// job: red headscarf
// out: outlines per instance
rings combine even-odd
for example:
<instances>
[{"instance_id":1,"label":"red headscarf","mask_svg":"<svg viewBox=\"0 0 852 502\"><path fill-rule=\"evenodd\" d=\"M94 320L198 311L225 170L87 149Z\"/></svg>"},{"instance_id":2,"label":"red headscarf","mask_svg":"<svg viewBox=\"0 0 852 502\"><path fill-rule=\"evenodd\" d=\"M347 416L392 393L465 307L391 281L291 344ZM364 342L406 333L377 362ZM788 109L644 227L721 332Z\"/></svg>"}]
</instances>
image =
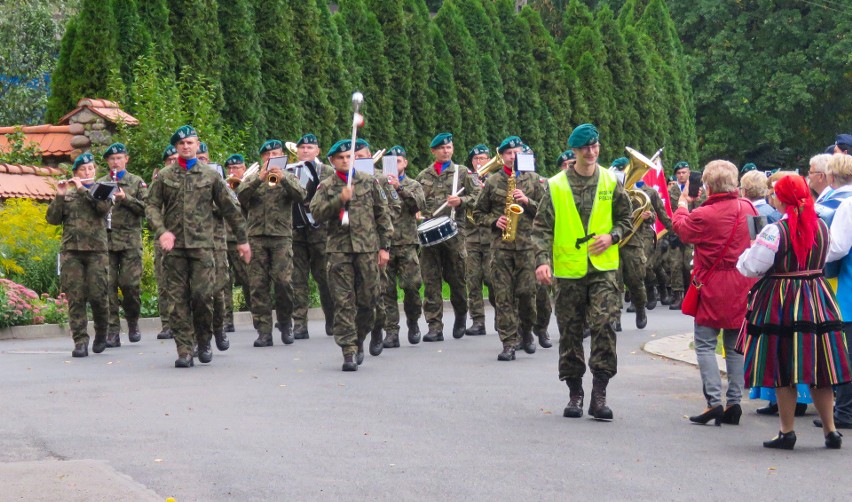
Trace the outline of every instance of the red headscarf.
<instances>
[{"instance_id":1,"label":"red headscarf","mask_svg":"<svg viewBox=\"0 0 852 502\"><path fill-rule=\"evenodd\" d=\"M800 268L805 267L808 255L814 244L817 225L817 217L807 184L803 177L796 175L790 175L782 178L775 183L774 189L777 199L786 205L786 211L793 250Z\"/></svg>"}]
</instances>

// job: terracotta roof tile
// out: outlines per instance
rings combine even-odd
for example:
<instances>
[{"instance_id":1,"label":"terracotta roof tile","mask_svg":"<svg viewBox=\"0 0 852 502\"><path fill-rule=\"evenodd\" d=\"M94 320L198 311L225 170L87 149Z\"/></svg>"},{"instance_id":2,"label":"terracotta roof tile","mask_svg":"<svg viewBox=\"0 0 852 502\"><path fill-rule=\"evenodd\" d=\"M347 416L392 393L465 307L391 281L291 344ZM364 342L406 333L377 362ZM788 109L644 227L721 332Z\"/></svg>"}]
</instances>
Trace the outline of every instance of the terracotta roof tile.
<instances>
[{"instance_id":1,"label":"terracotta roof tile","mask_svg":"<svg viewBox=\"0 0 852 502\"><path fill-rule=\"evenodd\" d=\"M83 98L79 100L76 108L65 115L57 122L60 124L68 124L71 116L85 108L102 117L114 123L121 121L128 125L139 125L139 120L120 109L117 103L102 99Z\"/></svg>"},{"instance_id":2,"label":"terracotta roof tile","mask_svg":"<svg viewBox=\"0 0 852 502\"><path fill-rule=\"evenodd\" d=\"M38 147L42 156L68 156L75 150L71 145L71 140L73 136L69 130L71 126L65 125L58 126L50 125L39 125L35 126L25 126L21 128L26 137L27 143L35 143ZM5 150L8 146L8 139L4 136L15 132L16 127L0 127L0 150Z\"/></svg>"},{"instance_id":3,"label":"terracotta roof tile","mask_svg":"<svg viewBox=\"0 0 852 502\"><path fill-rule=\"evenodd\" d=\"M39 200L52 200L55 195L55 181L54 177L66 174L63 170L57 168L15 165L0 163L0 199L15 198L27 198Z\"/></svg>"}]
</instances>

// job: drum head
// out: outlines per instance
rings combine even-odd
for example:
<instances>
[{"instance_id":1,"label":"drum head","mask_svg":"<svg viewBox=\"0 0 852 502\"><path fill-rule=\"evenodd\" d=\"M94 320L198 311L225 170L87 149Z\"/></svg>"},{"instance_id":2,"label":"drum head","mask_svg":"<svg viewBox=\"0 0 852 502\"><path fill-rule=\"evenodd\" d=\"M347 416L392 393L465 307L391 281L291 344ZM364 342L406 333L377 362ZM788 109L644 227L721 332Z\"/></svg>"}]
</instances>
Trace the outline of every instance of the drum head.
<instances>
[{"instance_id":1,"label":"drum head","mask_svg":"<svg viewBox=\"0 0 852 502\"><path fill-rule=\"evenodd\" d=\"M417 226L417 231L427 231L438 227L444 224L449 221L449 217L445 216L441 216L426 221Z\"/></svg>"}]
</instances>

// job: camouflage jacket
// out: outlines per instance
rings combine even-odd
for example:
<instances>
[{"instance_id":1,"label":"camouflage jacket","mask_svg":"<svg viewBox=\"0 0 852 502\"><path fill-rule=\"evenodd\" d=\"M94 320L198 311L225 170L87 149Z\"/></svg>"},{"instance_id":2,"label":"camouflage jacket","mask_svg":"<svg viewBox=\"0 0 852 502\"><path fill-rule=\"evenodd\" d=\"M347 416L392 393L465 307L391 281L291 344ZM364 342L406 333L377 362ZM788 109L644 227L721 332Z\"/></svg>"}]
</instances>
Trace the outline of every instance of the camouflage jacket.
<instances>
[{"instance_id":1,"label":"camouflage jacket","mask_svg":"<svg viewBox=\"0 0 852 502\"><path fill-rule=\"evenodd\" d=\"M417 225L416 212L424 210L426 205L423 190L420 184L415 180L406 175L399 183L399 187L394 193L398 193L401 203L399 214L393 218L393 223L394 231L393 236L392 245L396 246L409 245L418 245L419 241L417 231Z\"/></svg>"},{"instance_id":2,"label":"camouflage jacket","mask_svg":"<svg viewBox=\"0 0 852 502\"><path fill-rule=\"evenodd\" d=\"M651 201L652 211L652 217L645 221L643 228L656 235L656 232L654 224L658 219L667 231L672 232L672 221L666 211L665 204L656 189L655 189L646 185L641 188L649 197Z\"/></svg>"},{"instance_id":3,"label":"camouflage jacket","mask_svg":"<svg viewBox=\"0 0 852 502\"><path fill-rule=\"evenodd\" d=\"M538 206L538 210L533 225L532 239L535 245L536 255L536 267L546 264L551 265L551 260L555 222L555 214L550 190L546 190ZM599 165L594 174L589 177L581 176L572 168L562 171L554 176L568 176L568 180L579 215L584 228L588 228L588 224L597 191L597 186L601 168ZM631 203L621 184L617 184L613 197L612 206L613 225L611 233L623 238L631 230ZM595 269L590 266L590 271Z\"/></svg>"},{"instance_id":4,"label":"camouflage jacket","mask_svg":"<svg viewBox=\"0 0 852 502\"><path fill-rule=\"evenodd\" d=\"M108 233L110 251L119 251L129 249L141 249L142 245L141 231L143 220L145 216L145 203L148 187L142 178L128 171L116 184L122 189L125 195L123 200L115 199L114 204L111 210L110 223L111 229ZM97 180L99 182L109 182L113 181L109 174Z\"/></svg>"},{"instance_id":5,"label":"camouflage jacket","mask_svg":"<svg viewBox=\"0 0 852 502\"><path fill-rule=\"evenodd\" d=\"M678 203L682 190L677 182L673 182L668 185L669 202L673 213L678 207ZM691 212L700 206L707 199L706 193L701 192L700 197L693 202L689 204L689 211Z\"/></svg>"},{"instance_id":6,"label":"camouflage jacket","mask_svg":"<svg viewBox=\"0 0 852 502\"><path fill-rule=\"evenodd\" d=\"M315 222L317 226L315 227L309 225L302 228L295 228L295 216L294 215L293 243L307 243L324 245L327 239L327 232L325 223ZM329 165L321 163L317 157L314 162L318 177L320 182L330 176L334 175L334 168ZM294 213L296 210L296 204L302 204L309 213L309 207L316 189L317 181L316 185L309 184L306 191L306 197L302 202L294 203Z\"/></svg>"},{"instance_id":7,"label":"camouflage jacket","mask_svg":"<svg viewBox=\"0 0 852 502\"><path fill-rule=\"evenodd\" d=\"M290 172L285 172L276 186L271 187L257 175L250 176L239 185L237 192L239 202L245 212L248 229L248 235L252 237L276 237L292 239L293 231L293 203L304 201L307 192L301 186L298 179Z\"/></svg>"},{"instance_id":8,"label":"camouflage jacket","mask_svg":"<svg viewBox=\"0 0 852 502\"><path fill-rule=\"evenodd\" d=\"M352 184L353 196L348 204L349 226L341 226L340 217L344 208L340 195L346 184L337 174L330 176L321 182L310 205L310 209L316 221L327 222L327 232L326 253L365 253L376 252L380 249L389 249L393 233L393 227L387 201L386 193L380 186L378 181L367 174L355 172Z\"/></svg>"},{"instance_id":9,"label":"camouflage jacket","mask_svg":"<svg viewBox=\"0 0 852 502\"><path fill-rule=\"evenodd\" d=\"M246 225L239 208L229 193L228 187L225 182L218 174L203 163L199 162L189 170L177 165L172 165L161 170L149 189L146 210L146 216L156 239L169 230L175 235L175 248L185 249L213 248L218 229L213 211L214 206L227 222L238 243L247 243Z\"/></svg>"},{"instance_id":10,"label":"camouflage jacket","mask_svg":"<svg viewBox=\"0 0 852 502\"><path fill-rule=\"evenodd\" d=\"M426 203L426 207L422 214L426 219L433 218L433 212L445 202L452 191L453 178L456 169L459 169L458 185L457 190L464 187L465 191L460 194L461 204L455 211L455 219L460 229L464 229L468 224L466 220L466 209L473 207L477 195L483 186L476 175L468 174L468 169L464 166L453 163L438 175L434 168L434 164L430 164L419 173L416 179L422 187ZM452 208L447 207L437 216L449 216Z\"/></svg>"},{"instance_id":11,"label":"camouflage jacket","mask_svg":"<svg viewBox=\"0 0 852 502\"><path fill-rule=\"evenodd\" d=\"M538 209L538 205L545 192L546 179L533 172L521 172L516 174L516 189L520 189L529 200L527 205L518 204L522 206L525 211L519 217L515 241L506 243L502 239L502 230L496 226L497 220L505 214L509 175L502 169L488 177L484 187L478 197L474 211L474 219L477 224L488 227L491 232L491 248L507 250L528 250L534 247L531 238L532 223Z\"/></svg>"},{"instance_id":12,"label":"camouflage jacket","mask_svg":"<svg viewBox=\"0 0 852 502\"><path fill-rule=\"evenodd\" d=\"M70 186L65 195L57 195L48 207L46 214L46 222L55 225L63 225L61 244L61 251L89 251L108 252L108 241L105 217L111 206L110 201L96 201L88 190L77 191L74 186Z\"/></svg>"}]
</instances>

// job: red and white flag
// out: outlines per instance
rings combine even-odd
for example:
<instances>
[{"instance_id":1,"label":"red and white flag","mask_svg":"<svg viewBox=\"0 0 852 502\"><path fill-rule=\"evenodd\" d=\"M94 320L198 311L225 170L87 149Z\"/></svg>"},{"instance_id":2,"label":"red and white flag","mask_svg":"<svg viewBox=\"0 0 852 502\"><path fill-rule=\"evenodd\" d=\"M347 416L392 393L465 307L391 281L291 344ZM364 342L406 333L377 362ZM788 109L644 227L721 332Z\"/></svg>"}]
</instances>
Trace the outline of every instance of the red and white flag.
<instances>
[{"instance_id":1,"label":"red and white flag","mask_svg":"<svg viewBox=\"0 0 852 502\"><path fill-rule=\"evenodd\" d=\"M661 155L662 149L652 158L655 168L649 170L643 178L643 181L649 186L654 188L659 194L667 214L671 218L673 215L670 204L665 173L662 163ZM655 230L658 236L665 228L657 217L655 224Z\"/></svg>"}]
</instances>

